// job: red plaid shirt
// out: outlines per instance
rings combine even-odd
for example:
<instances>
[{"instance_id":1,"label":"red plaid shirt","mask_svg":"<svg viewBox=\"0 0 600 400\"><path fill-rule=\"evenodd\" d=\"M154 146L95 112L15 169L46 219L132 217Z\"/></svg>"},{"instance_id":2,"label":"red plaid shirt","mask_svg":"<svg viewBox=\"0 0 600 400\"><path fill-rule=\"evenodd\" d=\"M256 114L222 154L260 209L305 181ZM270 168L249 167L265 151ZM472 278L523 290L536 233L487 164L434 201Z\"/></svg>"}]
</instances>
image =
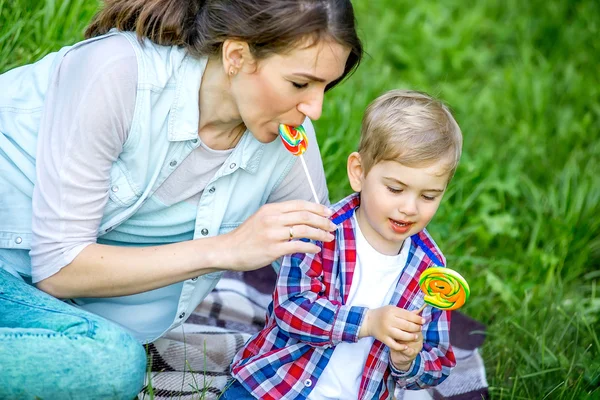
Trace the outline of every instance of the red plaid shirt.
<instances>
[{"instance_id":1,"label":"red plaid shirt","mask_svg":"<svg viewBox=\"0 0 600 400\"><path fill-rule=\"evenodd\" d=\"M317 254L296 254L285 257L279 275L272 302L269 306L265 328L250 339L234 358L232 365L232 375L258 399L306 399L329 361L336 344L343 342L357 342L359 330L367 309L363 307L345 305L350 290L356 259L355 230L351 216L360 203L359 194L353 194L333 206L334 214L331 219L338 227L333 242L319 243L323 250ZM423 348L408 371L400 371L393 367L389 357L389 347L375 339L365 364L358 399L389 399L396 383L405 389L419 389L439 384L446 378L456 362L449 341L450 313L427 306L421 315L427 320L423 327L424 342ZM425 301L418 284L418 277L429 266L444 266L445 262L441 252L425 230L411 237L410 250L407 262L398 281L390 304L410 310L418 309Z\"/></svg>"}]
</instances>

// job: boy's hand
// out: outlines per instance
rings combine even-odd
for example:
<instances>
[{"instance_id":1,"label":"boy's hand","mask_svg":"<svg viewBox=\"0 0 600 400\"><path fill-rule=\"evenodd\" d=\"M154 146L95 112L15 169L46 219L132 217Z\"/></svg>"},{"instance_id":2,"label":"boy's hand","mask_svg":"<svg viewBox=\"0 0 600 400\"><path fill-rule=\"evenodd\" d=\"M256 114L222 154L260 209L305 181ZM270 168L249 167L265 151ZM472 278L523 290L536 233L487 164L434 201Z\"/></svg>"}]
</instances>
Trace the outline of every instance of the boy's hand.
<instances>
[{"instance_id":1,"label":"boy's hand","mask_svg":"<svg viewBox=\"0 0 600 400\"><path fill-rule=\"evenodd\" d=\"M400 351L396 351L390 347L390 358L395 368L396 368L402 371L407 371L410 367L413 361L422 349L423 345L423 337L422 332L418 332L418 338L416 341L404 342L400 342L400 344L405 345L407 349Z\"/></svg>"},{"instance_id":2,"label":"boy's hand","mask_svg":"<svg viewBox=\"0 0 600 400\"><path fill-rule=\"evenodd\" d=\"M408 360L401 357L411 357L409 365L421 349L423 341L422 331L422 326L425 322L424 318L417 314L395 306L388 305L376 309L368 310L365 318L359 332L359 337L372 336L386 345L393 351L402 355L396 357L401 364ZM419 351L414 351L417 347Z\"/></svg>"}]
</instances>

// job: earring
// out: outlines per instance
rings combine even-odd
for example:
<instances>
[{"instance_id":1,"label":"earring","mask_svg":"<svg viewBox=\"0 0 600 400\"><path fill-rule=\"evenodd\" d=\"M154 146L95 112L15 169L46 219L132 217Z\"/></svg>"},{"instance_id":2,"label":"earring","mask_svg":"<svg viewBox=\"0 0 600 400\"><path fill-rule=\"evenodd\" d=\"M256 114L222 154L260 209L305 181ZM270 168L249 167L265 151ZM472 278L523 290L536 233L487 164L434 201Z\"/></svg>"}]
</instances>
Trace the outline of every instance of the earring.
<instances>
[{"instance_id":1,"label":"earring","mask_svg":"<svg viewBox=\"0 0 600 400\"><path fill-rule=\"evenodd\" d=\"M229 75L232 76L234 76L236 73L234 69L232 67L229 71Z\"/></svg>"}]
</instances>

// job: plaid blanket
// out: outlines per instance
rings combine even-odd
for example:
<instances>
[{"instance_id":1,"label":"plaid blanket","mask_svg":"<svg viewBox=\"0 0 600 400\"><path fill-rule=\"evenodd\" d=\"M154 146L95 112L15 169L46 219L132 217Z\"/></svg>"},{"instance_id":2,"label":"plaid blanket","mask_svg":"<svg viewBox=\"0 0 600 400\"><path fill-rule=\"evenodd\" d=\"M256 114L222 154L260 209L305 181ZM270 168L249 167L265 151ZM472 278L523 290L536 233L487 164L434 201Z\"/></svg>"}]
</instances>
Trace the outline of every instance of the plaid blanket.
<instances>
[{"instance_id":1,"label":"plaid blanket","mask_svg":"<svg viewBox=\"0 0 600 400\"><path fill-rule=\"evenodd\" d=\"M249 273L227 272L213 291L197 308L184 324L148 346L148 372L146 385L137 399L169 400L173 399L192 400L209 400L218 399L224 386L229 378L229 365L239 348L264 325L266 312L275 282L275 274L269 266ZM428 400L432 399L471 400L488 398L484 364L478 350L484 339L484 326L460 313L454 312L452 316L451 340L457 360L457 365L447 380L435 388L418 391L396 390L395 397L399 400Z\"/></svg>"}]
</instances>

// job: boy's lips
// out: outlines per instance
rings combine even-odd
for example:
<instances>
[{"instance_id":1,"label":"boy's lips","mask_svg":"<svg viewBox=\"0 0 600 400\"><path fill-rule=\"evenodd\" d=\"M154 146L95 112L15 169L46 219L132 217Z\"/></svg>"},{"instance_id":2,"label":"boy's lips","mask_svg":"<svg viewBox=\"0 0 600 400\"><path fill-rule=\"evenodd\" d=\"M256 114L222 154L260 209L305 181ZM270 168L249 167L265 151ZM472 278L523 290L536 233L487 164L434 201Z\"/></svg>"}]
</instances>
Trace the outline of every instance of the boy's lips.
<instances>
[{"instance_id":1,"label":"boy's lips","mask_svg":"<svg viewBox=\"0 0 600 400\"><path fill-rule=\"evenodd\" d=\"M389 219L392 230L397 233L402 234L408 232L414 223L414 222L399 220Z\"/></svg>"}]
</instances>

